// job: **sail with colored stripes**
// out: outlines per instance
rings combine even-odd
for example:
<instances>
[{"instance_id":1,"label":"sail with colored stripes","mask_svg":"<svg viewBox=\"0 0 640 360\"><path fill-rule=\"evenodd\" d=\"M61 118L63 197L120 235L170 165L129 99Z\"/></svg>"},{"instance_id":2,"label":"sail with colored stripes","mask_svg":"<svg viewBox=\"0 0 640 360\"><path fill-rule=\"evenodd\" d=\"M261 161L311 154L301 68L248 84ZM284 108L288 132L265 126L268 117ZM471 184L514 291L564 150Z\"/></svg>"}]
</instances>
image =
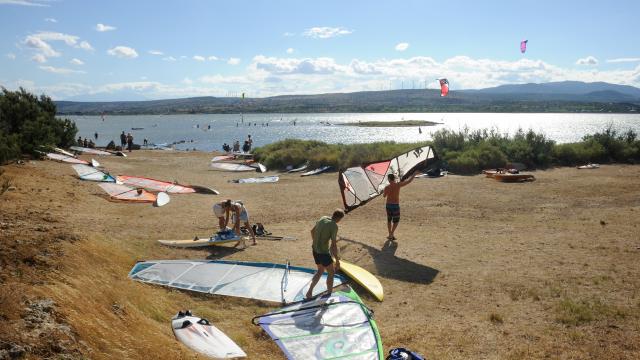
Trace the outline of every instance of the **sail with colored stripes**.
<instances>
[{"instance_id":1,"label":"sail with colored stripes","mask_svg":"<svg viewBox=\"0 0 640 360\"><path fill-rule=\"evenodd\" d=\"M181 194L194 193L197 191L191 187L186 186L175 183L169 182L148 178L132 176L123 175L119 175L117 178L118 181L124 184L129 186L142 188L146 189L150 191L161 191L176 194Z\"/></svg>"},{"instance_id":2,"label":"sail with colored stripes","mask_svg":"<svg viewBox=\"0 0 640 360\"><path fill-rule=\"evenodd\" d=\"M429 146L424 146L409 151L391 159L369 163L361 166L352 167L339 172L339 184L343 199L345 211L350 211L364 204L373 199L382 193L385 187L389 184L388 175L393 174L401 181L405 180L414 172L420 169L425 169L435 163L437 159L435 151Z\"/></svg>"},{"instance_id":3,"label":"sail with colored stripes","mask_svg":"<svg viewBox=\"0 0 640 360\"><path fill-rule=\"evenodd\" d=\"M382 342L372 313L353 290L337 291L329 296L325 296L301 303L292 305L253 319L254 324L261 326L266 333L274 340L289 360L337 359L374 360L380 360L384 359Z\"/></svg>"}]
</instances>

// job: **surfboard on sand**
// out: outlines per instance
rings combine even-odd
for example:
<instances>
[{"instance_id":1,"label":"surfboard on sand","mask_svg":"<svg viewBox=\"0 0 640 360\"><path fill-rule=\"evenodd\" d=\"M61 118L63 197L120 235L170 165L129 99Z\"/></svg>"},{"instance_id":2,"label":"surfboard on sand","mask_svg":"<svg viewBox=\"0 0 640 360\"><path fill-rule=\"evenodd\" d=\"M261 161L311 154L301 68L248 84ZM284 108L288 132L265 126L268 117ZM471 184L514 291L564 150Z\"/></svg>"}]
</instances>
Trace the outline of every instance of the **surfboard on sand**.
<instances>
[{"instance_id":1,"label":"surfboard on sand","mask_svg":"<svg viewBox=\"0 0 640 360\"><path fill-rule=\"evenodd\" d=\"M166 246L178 247L182 248L203 247L216 245L228 243L233 242L238 242L242 240L241 237L225 239L218 239L215 237L202 236L204 237L197 237L193 239L189 240L158 240L159 243Z\"/></svg>"},{"instance_id":2,"label":"surfboard on sand","mask_svg":"<svg viewBox=\"0 0 640 360\"><path fill-rule=\"evenodd\" d=\"M195 247L202 247L215 245L227 243L232 242L238 242L242 240L242 237L236 235L233 230L229 229L225 231L218 231L215 236L210 237L208 236L198 237L197 236L193 239L189 240L158 240L159 243L163 245L169 246L186 248Z\"/></svg>"},{"instance_id":3,"label":"surfboard on sand","mask_svg":"<svg viewBox=\"0 0 640 360\"><path fill-rule=\"evenodd\" d=\"M383 301L384 294L382 285L376 277L366 270L354 264L348 262L341 259L340 262L340 269L345 275L353 280L360 285L369 292L379 301Z\"/></svg>"},{"instance_id":4,"label":"surfboard on sand","mask_svg":"<svg viewBox=\"0 0 640 360\"><path fill-rule=\"evenodd\" d=\"M171 323L174 335L181 342L191 349L214 359L230 359L242 357L246 357L246 353L225 334L214 326L207 320L191 315L190 311L185 313L180 312L173 318Z\"/></svg>"},{"instance_id":5,"label":"surfboard on sand","mask_svg":"<svg viewBox=\"0 0 640 360\"><path fill-rule=\"evenodd\" d=\"M324 166L317 169L306 172L301 174L300 176L310 176L319 174L328 170L331 169L331 166Z\"/></svg>"}]
</instances>

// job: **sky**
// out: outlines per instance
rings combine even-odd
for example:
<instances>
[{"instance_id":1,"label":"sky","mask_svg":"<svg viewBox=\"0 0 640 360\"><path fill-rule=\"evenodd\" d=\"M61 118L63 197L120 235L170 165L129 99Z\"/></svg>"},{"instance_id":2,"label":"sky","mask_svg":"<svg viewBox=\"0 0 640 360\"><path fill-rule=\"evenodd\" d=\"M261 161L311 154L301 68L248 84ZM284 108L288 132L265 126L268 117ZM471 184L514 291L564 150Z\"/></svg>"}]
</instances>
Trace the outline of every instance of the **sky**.
<instances>
[{"instance_id":1,"label":"sky","mask_svg":"<svg viewBox=\"0 0 640 360\"><path fill-rule=\"evenodd\" d=\"M0 85L12 91L19 87L60 100L98 101L160 99L200 96L234 96L261 97L291 94L308 94L438 87L437 78L448 78L451 89L476 89L508 84L573 80L589 82L600 81L640 87L640 21L640 0L586 1L582 0L496 1L489 0L421 1L334 0L310 1L247 0L243 1L149 0L108 1L64 0L0 0ZM528 47L524 55L520 50L520 42L526 38Z\"/></svg>"}]
</instances>

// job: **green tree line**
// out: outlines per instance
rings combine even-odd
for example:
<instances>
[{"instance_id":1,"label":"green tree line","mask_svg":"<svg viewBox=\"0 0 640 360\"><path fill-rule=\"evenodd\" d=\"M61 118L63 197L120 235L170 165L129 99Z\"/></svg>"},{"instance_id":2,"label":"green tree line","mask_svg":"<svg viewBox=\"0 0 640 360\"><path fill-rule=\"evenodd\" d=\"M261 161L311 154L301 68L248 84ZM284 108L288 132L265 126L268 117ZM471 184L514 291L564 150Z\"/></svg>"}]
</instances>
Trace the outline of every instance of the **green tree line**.
<instances>
[{"instance_id":1,"label":"green tree line","mask_svg":"<svg viewBox=\"0 0 640 360\"><path fill-rule=\"evenodd\" d=\"M77 129L75 123L70 120L56 118L56 106L50 98L44 95L38 96L29 93L21 88L17 91L12 91L2 88L0 95L0 164L4 164L23 155L37 155L36 151L41 148L54 146L61 147L67 147L73 144Z\"/></svg>"}]
</instances>

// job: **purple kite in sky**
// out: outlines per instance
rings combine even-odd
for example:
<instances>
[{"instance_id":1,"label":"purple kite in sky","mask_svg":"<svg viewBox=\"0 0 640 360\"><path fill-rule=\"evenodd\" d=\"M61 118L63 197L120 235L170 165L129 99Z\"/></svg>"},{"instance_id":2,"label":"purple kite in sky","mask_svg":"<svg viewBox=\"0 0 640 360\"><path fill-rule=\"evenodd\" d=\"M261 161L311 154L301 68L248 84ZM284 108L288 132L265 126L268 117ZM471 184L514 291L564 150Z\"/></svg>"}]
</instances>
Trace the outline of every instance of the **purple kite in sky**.
<instances>
[{"instance_id":1,"label":"purple kite in sky","mask_svg":"<svg viewBox=\"0 0 640 360\"><path fill-rule=\"evenodd\" d=\"M523 55L526 51L527 45L528 40L523 40L522 42L521 40L520 47L521 53L523 53Z\"/></svg>"}]
</instances>

